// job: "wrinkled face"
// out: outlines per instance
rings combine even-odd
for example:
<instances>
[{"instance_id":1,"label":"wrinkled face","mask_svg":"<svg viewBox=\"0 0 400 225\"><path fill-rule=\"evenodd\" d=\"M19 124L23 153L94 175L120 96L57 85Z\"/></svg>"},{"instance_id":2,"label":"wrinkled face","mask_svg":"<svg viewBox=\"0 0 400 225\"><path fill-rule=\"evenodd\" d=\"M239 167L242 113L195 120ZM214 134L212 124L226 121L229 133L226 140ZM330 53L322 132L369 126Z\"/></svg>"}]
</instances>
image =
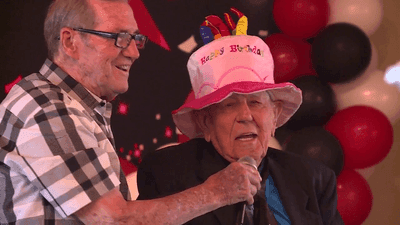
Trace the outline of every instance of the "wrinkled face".
<instances>
[{"instance_id":1,"label":"wrinkled face","mask_svg":"<svg viewBox=\"0 0 400 225\"><path fill-rule=\"evenodd\" d=\"M230 162L234 162L244 156L250 156L254 158L259 166L262 159L266 154L269 139L275 130L276 119L281 111L281 106L280 102L276 103L271 102L269 95L265 92L258 92L260 93L246 95L242 94L233 94L229 97L220 103L209 107L208 119L205 120L206 128L204 133L207 140L209 138L220 155Z\"/></svg>"},{"instance_id":2,"label":"wrinkled face","mask_svg":"<svg viewBox=\"0 0 400 225\"><path fill-rule=\"evenodd\" d=\"M115 40L91 34L86 34L86 38L83 42L79 60L81 75L82 73L82 83L95 94L109 101L113 99L119 94L126 92L128 89L129 70L134 61L139 57L139 53L134 41L132 41L128 48L124 49L119 48L114 45ZM93 28L94 30L117 33L122 32L127 32L131 34L138 33L138 28L131 8L128 3L118 2L107 2L92 0L91 3L96 14L97 25Z\"/></svg>"}]
</instances>

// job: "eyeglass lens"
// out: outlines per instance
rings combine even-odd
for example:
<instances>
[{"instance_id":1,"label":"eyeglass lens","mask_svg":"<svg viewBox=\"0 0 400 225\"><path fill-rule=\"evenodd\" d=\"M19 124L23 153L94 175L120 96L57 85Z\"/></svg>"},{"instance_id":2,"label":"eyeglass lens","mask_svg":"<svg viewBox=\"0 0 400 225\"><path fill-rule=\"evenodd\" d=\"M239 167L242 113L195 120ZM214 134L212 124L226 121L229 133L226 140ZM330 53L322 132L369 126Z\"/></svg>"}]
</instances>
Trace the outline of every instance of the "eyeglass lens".
<instances>
[{"instance_id":1,"label":"eyeglass lens","mask_svg":"<svg viewBox=\"0 0 400 225\"><path fill-rule=\"evenodd\" d=\"M129 45L131 41L132 37L130 34L126 33L120 33L119 35L118 33L117 44L117 45L123 48L127 48ZM144 47L145 41L146 38L140 35L137 35L133 38L136 40L134 40L137 47L137 48L141 49Z\"/></svg>"}]
</instances>

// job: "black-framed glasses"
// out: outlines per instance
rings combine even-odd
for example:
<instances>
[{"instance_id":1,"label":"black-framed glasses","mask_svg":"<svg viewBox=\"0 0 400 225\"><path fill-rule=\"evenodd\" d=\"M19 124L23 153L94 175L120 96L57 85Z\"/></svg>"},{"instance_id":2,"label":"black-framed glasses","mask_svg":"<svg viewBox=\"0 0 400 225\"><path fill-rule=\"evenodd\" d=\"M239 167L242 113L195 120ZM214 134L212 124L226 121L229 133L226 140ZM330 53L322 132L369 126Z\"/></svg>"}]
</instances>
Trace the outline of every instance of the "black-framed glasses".
<instances>
[{"instance_id":1,"label":"black-framed glasses","mask_svg":"<svg viewBox=\"0 0 400 225\"><path fill-rule=\"evenodd\" d=\"M86 33L97 35L106 38L115 39L115 46L124 49L128 48L132 40L135 40L136 45L138 49L143 49L148 39L145 35L141 34L132 34L134 35L124 32L118 33L106 32L88 29L80 28L72 28L73 30Z\"/></svg>"}]
</instances>

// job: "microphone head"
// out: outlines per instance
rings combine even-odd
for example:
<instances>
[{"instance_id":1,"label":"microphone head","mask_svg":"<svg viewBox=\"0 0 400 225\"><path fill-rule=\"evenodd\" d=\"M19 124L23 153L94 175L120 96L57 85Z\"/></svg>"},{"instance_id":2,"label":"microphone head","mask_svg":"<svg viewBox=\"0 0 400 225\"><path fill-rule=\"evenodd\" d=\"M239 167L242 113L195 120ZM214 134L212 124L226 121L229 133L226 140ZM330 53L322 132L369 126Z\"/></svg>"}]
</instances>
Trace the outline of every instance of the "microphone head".
<instances>
[{"instance_id":1,"label":"microphone head","mask_svg":"<svg viewBox=\"0 0 400 225\"><path fill-rule=\"evenodd\" d=\"M243 164L248 165L256 169L254 170L257 170L257 165L256 161L251 157L249 156L245 156L241 158L237 161Z\"/></svg>"}]
</instances>

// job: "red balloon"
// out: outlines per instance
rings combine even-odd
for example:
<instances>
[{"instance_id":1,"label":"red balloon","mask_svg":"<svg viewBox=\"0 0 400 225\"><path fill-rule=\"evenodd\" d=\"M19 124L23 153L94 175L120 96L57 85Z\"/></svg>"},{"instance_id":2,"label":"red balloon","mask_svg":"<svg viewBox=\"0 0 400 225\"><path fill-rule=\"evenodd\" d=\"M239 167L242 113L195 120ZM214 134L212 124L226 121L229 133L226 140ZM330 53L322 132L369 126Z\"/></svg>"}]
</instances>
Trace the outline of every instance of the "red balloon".
<instances>
[{"instance_id":1,"label":"red balloon","mask_svg":"<svg viewBox=\"0 0 400 225\"><path fill-rule=\"evenodd\" d=\"M334 114L325 126L325 129L332 133L339 141L342 147L344 158L344 167L350 169L358 169L370 167L382 161L388 155L393 143L393 129L387 117L380 111L372 107L359 105L343 109Z\"/></svg>"},{"instance_id":2,"label":"red balloon","mask_svg":"<svg viewBox=\"0 0 400 225\"><path fill-rule=\"evenodd\" d=\"M311 51L312 45L309 43L305 41L298 41L298 53L300 57L299 58L299 66L297 72L300 76L307 75L317 75L316 71L314 70L311 58Z\"/></svg>"},{"instance_id":3,"label":"red balloon","mask_svg":"<svg viewBox=\"0 0 400 225\"><path fill-rule=\"evenodd\" d=\"M369 186L367 182L360 174L353 170L343 170L337 178L337 191L338 197L337 208L343 220L346 225L361 225L369 215L372 207L373 195Z\"/></svg>"},{"instance_id":4,"label":"red balloon","mask_svg":"<svg viewBox=\"0 0 400 225\"><path fill-rule=\"evenodd\" d=\"M311 45L308 43L299 39L293 38L281 33L276 33L271 35L264 39L264 40L269 47L274 61L274 79L276 83L286 82L290 80L294 79L302 75L312 75L313 72L311 58Z\"/></svg>"},{"instance_id":5,"label":"red balloon","mask_svg":"<svg viewBox=\"0 0 400 225\"><path fill-rule=\"evenodd\" d=\"M290 36L305 39L316 36L320 30L326 26L328 22L330 10L328 0L275 0L273 7L273 17L278 28L284 33Z\"/></svg>"}]
</instances>

